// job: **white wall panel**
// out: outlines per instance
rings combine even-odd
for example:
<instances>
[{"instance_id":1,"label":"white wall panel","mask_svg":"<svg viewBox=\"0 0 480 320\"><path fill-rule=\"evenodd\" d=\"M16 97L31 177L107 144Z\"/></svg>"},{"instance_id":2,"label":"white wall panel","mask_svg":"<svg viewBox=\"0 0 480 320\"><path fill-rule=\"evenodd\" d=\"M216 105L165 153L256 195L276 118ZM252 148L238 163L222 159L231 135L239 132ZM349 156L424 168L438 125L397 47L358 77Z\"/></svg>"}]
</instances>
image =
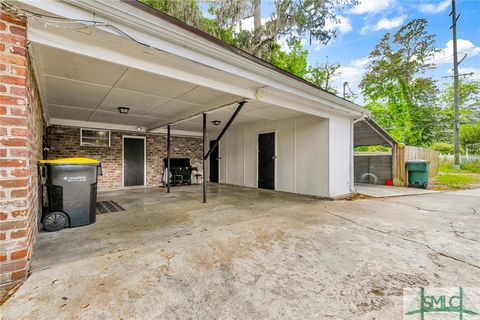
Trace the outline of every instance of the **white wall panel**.
<instances>
[{"instance_id":1,"label":"white wall panel","mask_svg":"<svg viewBox=\"0 0 480 320\"><path fill-rule=\"evenodd\" d=\"M351 175L352 152L351 133L351 120L347 118L337 117L330 118L330 197L336 197L348 194L353 191L353 183Z\"/></svg>"},{"instance_id":2,"label":"white wall panel","mask_svg":"<svg viewBox=\"0 0 480 320\"><path fill-rule=\"evenodd\" d=\"M227 132L220 145L220 182L236 185L252 187L257 187L257 172L258 134L266 132L276 132L276 190L290 192L327 197L334 193L330 189L329 178L339 176L342 180L344 171L348 181L349 173L349 165L348 156L340 161L338 166L330 166L330 123L328 119L311 116L302 117L276 121L261 121L251 124L237 124ZM337 127L340 147L331 149L337 154L331 159L342 158L344 151L343 146L349 143L350 137L348 120L339 119ZM341 193L344 189L345 181L333 184ZM340 172L334 175L329 172L331 167Z\"/></svg>"},{"instance_id":3,"label":"white wall panel","mask_svg":"<svg viewBox=\"0 0 480 320\"><path fill-rule=\"evenodd\" d=\"M329 197L329 154L328 150L329 142L328 136L329 132L328 128L329 124L329 120L313 117L305 117L296 120L295 154L296 158L296 192L303 194L313 195Z\"/></svg>"},{"instance_id":4,"label":"white wall panel","mask_svg":"<svg viewBox=\"0 0 480 320\"><path fill-rule=\"evenodd\" d=\"M228 184L239 185L243 186L244 184L244 129L243 127L239 127L235 128L231 128L228 135L226 136L227 140L227 150L226 165L228 171L226 177L226 183Z\"/></svg>"}]
</instances>

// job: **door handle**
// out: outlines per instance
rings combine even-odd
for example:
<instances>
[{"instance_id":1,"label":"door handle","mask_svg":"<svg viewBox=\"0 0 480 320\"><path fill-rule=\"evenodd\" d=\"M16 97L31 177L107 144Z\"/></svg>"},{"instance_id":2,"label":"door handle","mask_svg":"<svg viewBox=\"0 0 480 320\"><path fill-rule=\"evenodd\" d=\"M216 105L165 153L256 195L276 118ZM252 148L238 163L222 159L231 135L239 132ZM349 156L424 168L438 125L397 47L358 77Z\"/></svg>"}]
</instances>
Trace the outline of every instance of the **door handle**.
<instances>
[{"instance_id":1,"label":"door handle","mask_svg":"<svg viewBox=\"0 0 480 320\"><path fill-rule=\"evenodd\" d=\"M276 156L272 156L272 160L275 160L277 157Z\"/></svg>"}]
</instances>

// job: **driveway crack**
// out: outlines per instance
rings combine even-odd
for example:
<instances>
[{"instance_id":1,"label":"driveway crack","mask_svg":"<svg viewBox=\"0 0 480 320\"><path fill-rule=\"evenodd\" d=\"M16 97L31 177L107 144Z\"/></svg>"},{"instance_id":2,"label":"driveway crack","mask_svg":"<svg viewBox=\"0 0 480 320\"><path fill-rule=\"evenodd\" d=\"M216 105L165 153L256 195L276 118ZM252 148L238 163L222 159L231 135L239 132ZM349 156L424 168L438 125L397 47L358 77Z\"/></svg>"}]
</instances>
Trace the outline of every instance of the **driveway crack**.
<instances>
[{"instance_id":1,"label":"driveway crack","mask_svg":"<svg viewBox=\"0 0 480 320\"><path fill-rule=\"evenodd\" d=\"M400 202L392 201L390 202L400 205L402 205L414 208L420 211L434 212L437 213L449 213L451 212L437 209L429 209L420 207L416 205Z\"/></svg>"},{"instance_id":2,"label":"driveway crack","mask_svg":"<svg viewBox=\"0 0 480 320\"><path fill-rule=\"evenodd\" d=\"M429 245L415 240L396 235L386 231L365 225L358 222L352 219L333 213L329 211L324 211L328 214L344 220L359 226L366 229L387 235L393 237L422 246L435 253L439 255L456 261L461 262L475 268L480 269L480 266L450 255L439 251L433 248Z\"/></svg>"},{"instance_id":3,"label":"driveway crack","mask_svg":"<svg viewBox=\"0 0 480 320\"><path fill-rule=\"evenodd\" d=\"M463 236L463 233L465 232L461 232L456 229L453 222L450 222L450 227L452 231L455 235L456 236L462 238L466 240L474 241L475 242L480 242L480 240Z\"/></svg>"}]
</instances>

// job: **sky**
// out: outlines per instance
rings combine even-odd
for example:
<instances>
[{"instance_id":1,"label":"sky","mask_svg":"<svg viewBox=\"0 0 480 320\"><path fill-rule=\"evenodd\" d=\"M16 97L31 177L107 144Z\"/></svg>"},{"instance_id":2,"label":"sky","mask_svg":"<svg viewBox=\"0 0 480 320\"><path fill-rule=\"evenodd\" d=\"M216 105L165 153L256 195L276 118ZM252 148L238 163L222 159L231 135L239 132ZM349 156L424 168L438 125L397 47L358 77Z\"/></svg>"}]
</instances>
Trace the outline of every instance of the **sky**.
<instances>
[{"instance_id":1,"label":"sky","mask_svg":"<svg viewBox=\"0 0 480 320\"><path fill-rule=\"evenodd\" d=\"M304 40L304 45L309 51L309 64L324 62L327 58L331 62L337 62L341 64L340 75L335 81L338 92L342 94L343 81L347 81L353 93L360 93L358 86L361 79L371 51L386 32L394 33L403 25L412 19L423 18L428 20L428 31L432 34L436 34L436 46L442 50L434 59L437 64L436 69L428 73L442 86L453 81L452 78L441 78L452 74L453 56L451 24L451 18L449 14L451 10L451 0L360 0L360 4L354 7L344 9L338 12L339 23L329 23L328 26L336 30L337 36L326 45ZM480 79L480 0L457 0L457 13L462 13L457 23L458 55L460 60L466 54L468 55L459 67L459 73L475 72L469 79ZM273 1L267 0L262 0L262 16L267 18L273 7ZM355 100L360 104L364 101L361 96Z\"/></svg>"}]
</instances>

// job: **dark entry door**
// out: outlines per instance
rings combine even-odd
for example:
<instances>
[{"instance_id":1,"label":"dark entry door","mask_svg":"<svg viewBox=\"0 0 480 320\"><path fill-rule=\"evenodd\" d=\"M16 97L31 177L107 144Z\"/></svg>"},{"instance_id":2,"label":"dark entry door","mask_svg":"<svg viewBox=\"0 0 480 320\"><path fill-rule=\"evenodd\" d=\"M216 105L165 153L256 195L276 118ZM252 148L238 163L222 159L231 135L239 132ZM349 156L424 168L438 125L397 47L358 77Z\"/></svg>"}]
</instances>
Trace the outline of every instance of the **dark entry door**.
<instances>
[{"instance_id":1,"label":"dark entry door","mask_svg":"<svg viewBox=\"0 0 480 320\"><path fill-rule=\"evenodd\" d=\"M275 132L269 133L259 134L258 139L258 188L269 189L274 190L275 186Z\"/></svg>"},{"instance_id":2,"label":"dark entry door","mask_svg":"<svg viewBox=\"0 0 480 320\"><path fill-rule=\"evenodd\" d=\"M219 154L218 145L217 145L210 155L209 164L210 162L210 174L210 182L214 182L218 183L219 181ZM210 149L214 145L215 141L213 140L211 141L210 142Z\"/></svg>"},{"instance_id":3,"label":"dark entry door","mask_svg":"<svg viewBox=\"0 0 480 320\"><path fill-rule=\"evenodd\" d=\"M124 186L140 186L145 184L144 177L145 179L145 157L145 139L131 138L124 137Z\"/></svg>"}]
</instances>

